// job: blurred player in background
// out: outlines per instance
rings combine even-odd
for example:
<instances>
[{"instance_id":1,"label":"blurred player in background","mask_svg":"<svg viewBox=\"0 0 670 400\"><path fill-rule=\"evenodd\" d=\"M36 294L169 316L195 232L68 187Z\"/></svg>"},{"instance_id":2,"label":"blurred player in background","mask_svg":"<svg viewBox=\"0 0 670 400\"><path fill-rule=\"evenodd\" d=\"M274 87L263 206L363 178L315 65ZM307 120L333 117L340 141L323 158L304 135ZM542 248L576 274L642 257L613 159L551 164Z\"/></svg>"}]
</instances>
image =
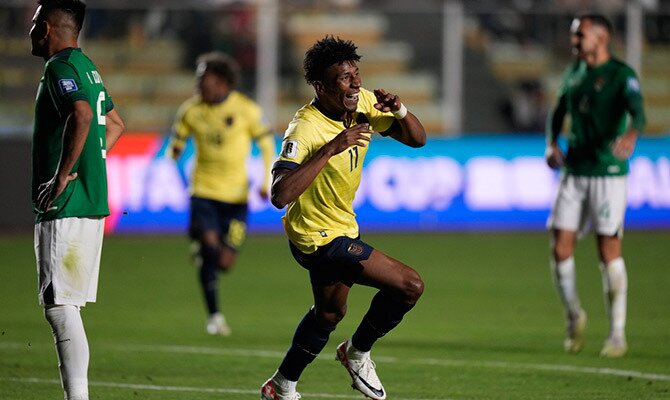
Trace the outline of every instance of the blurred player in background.
<instances>
[{"instance_id":1,"label":"blurred player in background","mask_svg":"<svg viewBox=\"0 0 670 400\"><path fill-rule=\"evenodd\" d=\"M628 171L628 160L634 149L637 137L646 126L639 81L634 71L628 66L610 55L609 45L612 33L611 23L602 15L584 15L574 20L571 27L571 42L573 53L577 59L567 70L559 95L558 101L548 121L546 159L551 168L563 167L558 192L547 226L552 232L552 271L559 294L566 311L566 336L564 347L567 352L576 353L582 349L587 316L580 304L575 283L575 262L573 256L576 241L590 222L596 232L605 301L610 324L609 334L600 353L601 357L622 357L627 351L625 332L627 292L627 275L621 247L626 201L626 178ZM571 123L567 154L563 153L557 142L566 115L570 115Z\"/></svg>"},{"instance_id":2,"label":"blurred player in background","mask_svg":"<svg viewBox=\"0 0 670 400\"><path fill-rule=\"evenodd\" d=\"M372 92L362 88L357 63L360 59L352 42L329 36L315 43L305 54L304 65L306 82L314 87L315 96L311 103L298 110L286 131L280 157L273 167L272 202L278 208L288 207L283 221L291 252L298 263L309 271L314 303L297 327L292 344L275 374L261 386L261 398L267 400L301 398L295 388L301 373L326 345L330 334L345 315L349 290L356 283L380 289L372 300L370 307L353 336L337 347L336 357L347 370L353 380L353 387L372 399L385 399L386 393L375 371L375 364L369 356L374 342L397 326L422 295L423 283L418 273L408 266L386 255L360 240L352 203L361 178L361 171L368 144L374 131L412 147L421 147L427 141L422 123L401 102L398 96L379 89Z\"/></svg>"},{"instance_id":3,"label":"blurred player in background","mask_svg":"<svg viewBox=\"0 0 670 400\"><path fill-rule=\"evenodd\" d=\"M226 272L232 268L238 252L246 237L247 206L249 186L247 164L252 148L252 141L255 141L262 154L265 176L259 190L262 198L267 199L270 180L270 169L275 156L274 139L268 127L262 120L262 110L255 102L233 88L238 78L238 65L224 53L214 52L198 56L196 72L198 94L185 101L178 111L168 152L173 159L178 159L183 151L187 138L193 134L196 150L195 165L191 179L191 209L189 233L194 242L194 255L199 268L199 276L208 313L206 329L209 334L228 336L231 330L219 309L217 276L219 271Z\"/></svg>"},{"instance_id":4,"label":"blurred player in background","mask_svg":"<svg viewBox=\"0 0 670 400\"><path fill-rule=\"evenodd\" d=\"M78 0L41 0L34 15L30 36L33 55L43 58L46 62L36 99L35 118L32 148L32 201L35 214L35 249L38 273L38 296L54 337L65 400L88 400L88 380L89 348L80 310L88 302L95 302L96 298L104 228L104 217L109 215L105 156L125 130L124 124L114 107L96 67L78 46L78 37L85 17L86 5Z\"/></svg>"}]
</instances>

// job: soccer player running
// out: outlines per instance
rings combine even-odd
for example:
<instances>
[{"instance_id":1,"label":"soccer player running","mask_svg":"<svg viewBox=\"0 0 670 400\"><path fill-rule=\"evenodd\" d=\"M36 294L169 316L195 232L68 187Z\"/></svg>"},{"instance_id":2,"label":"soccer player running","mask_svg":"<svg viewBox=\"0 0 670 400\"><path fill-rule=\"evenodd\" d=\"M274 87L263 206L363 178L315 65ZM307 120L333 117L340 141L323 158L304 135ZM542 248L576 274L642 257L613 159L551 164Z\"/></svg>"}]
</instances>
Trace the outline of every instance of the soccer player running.
<instances>
[{"instance_id":1,"label":"soccer player running","mask_svg":"<svg viewBox=\"0 0 670 400\"><path fill-rule=\"evenodd\" d=\"M356 283L380 289L374 297L366 314L352 337L339 345L336 350L336 358L347 370L353 380L353 387L372 399L385 399L386 393L375 371L375 364L370 357L371 348L376 341L397 326L422 295L424 284L415 270L375 249L360 239L352 203L361 178L362 165L373 131L393 138L411 147L422 147L426 140L425 131L419 120L402 104L398 96L381 89L370 92L362 87L357 62L361 59L353 42L328 36L314 44L305 54L304 67L306 81L314 88L315 96L311 103L297 111L285 134L281 155L273 167L272 202L278 208L288 207L283 221L292 254L298 263L309 271L314 303L298 325L291 345L274 375L261 386L261 398L267 400L300 399L296 386L301 373L326 345L330 334L346 313L349 290Z\"/></svg>"},{"instance_id":2,"label":"soccer player running","mask_svg":"<svg viewBox=\"0 0 670 400\"><path fill-rule=\"evenodd\" d=\"M546 157L548 165L553 168L563 167L560 182L554 206L547 223L552 233L552 252L551 267L555 283L566 312L566 337L563 348L570 353L577 353L582 349L587 317L580 304L575 283L575 262L573 256L576 241L590 221L596 233L606 308L609 318L609 334L600 353L601 357L622 357L627 351L625 332L627 292L627 275L621 247L626 201L626 176L628 172L628 159L632 153L638 136L646 124L638 78L630 67L610 55L609 45L612 32L611 23L601 15L590 14L574 19L571 28L571 40L572 50L577 59L567 70L559 94L558 102L548 120ZM566 156L556 143L566 114L570 116L571 125Z\"/></svg>"},{"instance_id":3,"label":"soccer player running","mask_svg":"<svg viewBox=\"0 0 670 400\"><path fill-rule=\"evenodd\" d=\"M208 313L206 329L209 334L228 336L231 330L219 308L218 299L218 271L229 272L246 237L247 203L249 188L247 164L254 140L260 150L264 163L265 177L259 189L260 198L267 199L270 180L270 169L275 156L274 140L269 129L262 119L261 109L253 100L233 89L238 77L238 65L223 53L213 52L200 55L196 62L197 94L184 102L178 111L168 152L173 159L178 159L183 151L187 138L192 135L196 146L196 160L191 179L191 209L189 234L194 244L194 257L199 268L199 278Z\"/></svg>"},{"instance_id":4,"label":"soccer player running","mask_svg":"<svg viewBox=\"0 0 670 400\"><path fill-rule=\"evenodd\" d=\"M88 381L89 347L79 308L96 299L105 216L109 215L105 155L113 147L125 128L122 120L116 111L96 67L78 46L78 37L84 20L86 5L79 0L40 0L32 21L30 35L33 55L44 58L46 62L36 99L32 152L32 204L36 216L34 233L38 278L38 297L54 336L65 400L88 400Z\"/></svg>"}]
</instances>

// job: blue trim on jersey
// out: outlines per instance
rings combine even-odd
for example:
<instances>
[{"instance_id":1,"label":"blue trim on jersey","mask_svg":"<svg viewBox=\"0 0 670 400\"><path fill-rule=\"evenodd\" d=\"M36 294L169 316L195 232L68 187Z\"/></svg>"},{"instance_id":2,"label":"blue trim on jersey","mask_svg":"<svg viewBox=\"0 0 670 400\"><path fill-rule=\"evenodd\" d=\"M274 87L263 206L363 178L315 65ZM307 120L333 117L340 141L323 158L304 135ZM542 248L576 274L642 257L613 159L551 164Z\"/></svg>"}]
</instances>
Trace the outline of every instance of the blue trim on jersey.
<instances>
[{"instance_id":1,"label":"blue trim on jersey","mask_svg":"<svg viewBox=\"0 0 670 400\"><path fill-rule=\"evenodd\" d=\"M273 164L272 171L273 171L277 169L285 169L292 170L296 169L301 165L299 164L294 162L288 161L283 161L279 160L281 161L277 161Z\"/></svg>"}]
</instances>

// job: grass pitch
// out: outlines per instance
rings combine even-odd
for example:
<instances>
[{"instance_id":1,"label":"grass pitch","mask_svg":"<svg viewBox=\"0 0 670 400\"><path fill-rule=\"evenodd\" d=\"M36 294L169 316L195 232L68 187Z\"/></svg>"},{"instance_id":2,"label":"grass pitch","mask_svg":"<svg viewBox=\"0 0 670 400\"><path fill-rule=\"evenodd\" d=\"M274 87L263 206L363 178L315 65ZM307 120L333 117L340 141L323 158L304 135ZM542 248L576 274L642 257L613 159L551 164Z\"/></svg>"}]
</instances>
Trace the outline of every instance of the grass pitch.
<instances>
[{"instance_id":1,"label":"grass pitch","mask_svg":"<svg viewBox=\"0 0 670 400\"><path fill-rule=\"evenodd\" d=\"M612 360L597 357L607 331L594 240L582 240L576 252L578 283L582 302L590 317L585 347L580 355L569 355L562 352L563 328L562 310L549 273L547 236L543 233L479 234L366 235L362 239L419 270L427 285L424 296L399 327L378 342L372 352L390 399L670 399L670 232L626 232L624 251L629 273L628 357ZM221 278L221 305L234 333L228 338L206 336L204 307L188 255L188 243L184 237L118 236L105 239L98 301L82 311L90 343L91 361L89 376L91 399L257 399L260 384L274 372L291 340L295 326L312 302L306 272L292 260L285 239L280 236L251 236L245 245L233 272ZM53 340L36 298L36 278L32 237L0 238L0 400L62 399ZM375 292L369 288L354 286L349 301L349 311L321 355L305 372L298 387L304 399L355 399L363 397L350 389L348 373L333 358L336 345L353 332Z\"/></svg>"}]
</instances>

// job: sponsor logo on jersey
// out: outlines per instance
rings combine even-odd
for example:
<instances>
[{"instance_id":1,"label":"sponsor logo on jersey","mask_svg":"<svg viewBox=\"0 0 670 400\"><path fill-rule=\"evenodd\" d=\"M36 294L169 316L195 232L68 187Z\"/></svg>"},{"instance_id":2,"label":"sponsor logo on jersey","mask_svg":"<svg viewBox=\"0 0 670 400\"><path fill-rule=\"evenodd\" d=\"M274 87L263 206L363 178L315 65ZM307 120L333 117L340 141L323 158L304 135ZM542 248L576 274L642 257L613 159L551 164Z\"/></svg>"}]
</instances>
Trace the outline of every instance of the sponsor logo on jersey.
<instances>
[{"instance_id":1,"label":"sponsor logo on jersey","mask_svg":"<svg viewBox=\"0 0 670 400\"><path fill-rule=\"evenodd\" d=\"M77 85L74 79L63 79L59 80L59 86L62 94L66 94L70 92L77 91L78 89Z\"/></svg>"},{"instance_id":2,"label":"sponsor logo on jersey","mask_svg":"<svg viewBox=\"0 0 670 400\"><path fill-rule=\"evenodd\" d=\"M296 157L298 153L298 142L293 140L289 140L285 142L284 147L282 152L282 156L286 158L292 159Z\"/></svg>"}]
</instances>

